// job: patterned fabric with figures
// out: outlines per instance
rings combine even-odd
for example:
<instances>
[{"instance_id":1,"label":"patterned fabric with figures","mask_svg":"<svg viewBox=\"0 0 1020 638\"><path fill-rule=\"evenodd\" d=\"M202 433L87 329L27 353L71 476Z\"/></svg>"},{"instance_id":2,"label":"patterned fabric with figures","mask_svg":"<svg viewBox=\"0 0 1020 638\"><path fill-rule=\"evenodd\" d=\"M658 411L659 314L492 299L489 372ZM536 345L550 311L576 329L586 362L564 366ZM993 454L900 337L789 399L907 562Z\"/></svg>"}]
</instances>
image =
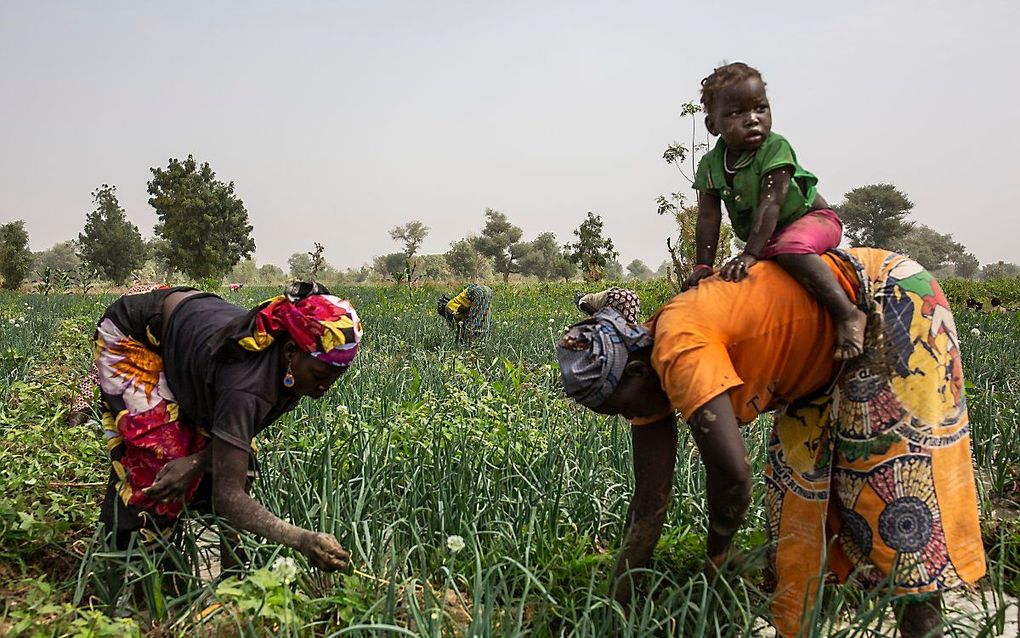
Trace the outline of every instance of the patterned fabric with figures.
<instances>
[{"instance_id":1,"label":"patterned fabric with figures","mask_svg":"<svg viewBox=\"0 0 1020 638\"><path fill-rule=\"evenodd\" d=\"M841 254L856 269L861 285L858 300L869 316L865 355L849 362L835 384L825 392L777 413L771 437L766 480L766 503L770 541L785 540L773 554L769 586L778 594L773 610L778 629L796 636L804 603L812 599L814 584L804 585L804 572L820 573L826 560L829 572L842 579L852 574L871 585L891 585L898 593L920 595L972 583L985 573L985 557L980 541L976 488L971 461L969 427L958 338L950 307L936 280L913 260L894 254L859 252Z\"/></svg>"}]
</instances>

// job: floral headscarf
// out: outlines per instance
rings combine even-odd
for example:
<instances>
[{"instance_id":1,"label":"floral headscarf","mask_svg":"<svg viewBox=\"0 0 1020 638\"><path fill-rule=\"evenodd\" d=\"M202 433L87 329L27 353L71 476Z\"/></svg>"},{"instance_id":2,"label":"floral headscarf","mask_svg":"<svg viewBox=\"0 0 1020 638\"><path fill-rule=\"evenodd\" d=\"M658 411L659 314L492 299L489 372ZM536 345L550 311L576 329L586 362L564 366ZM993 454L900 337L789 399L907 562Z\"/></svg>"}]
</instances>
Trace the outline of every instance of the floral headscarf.
<instances>
[{"instance_id":1,"label":"floral headscarf","mask_svg":"<svg viewBox=\"0 0 1020 638\"><path fill-rule=\"evenodd\" d=\"M246 350L256 352L264 350L271 345L277 336L286 332L299 348L318 359L336 366L346 367L352 363L358 350L363 332L363 327L351 302L333 296L320 284L301 282L289 286L284 295L277 296L262 303L249 314L249 323L244 335L237 338L237 343Z\"/></svg>"},{"instance_id":2,"label":"floral headscarf","mask_svg":"<svg viewBox=\"0 0 1020 638\"><path fill-rule=\"evenodd\" d=\"M592 318L573 324L563 336L557 347L557 355L565 393L579 403L588 407L595 408L605 402L617 387L631 352L652 345L653 340L645 327L630 322L615 308L606 307L594 313Z\"/></svg>"}]
</instances>

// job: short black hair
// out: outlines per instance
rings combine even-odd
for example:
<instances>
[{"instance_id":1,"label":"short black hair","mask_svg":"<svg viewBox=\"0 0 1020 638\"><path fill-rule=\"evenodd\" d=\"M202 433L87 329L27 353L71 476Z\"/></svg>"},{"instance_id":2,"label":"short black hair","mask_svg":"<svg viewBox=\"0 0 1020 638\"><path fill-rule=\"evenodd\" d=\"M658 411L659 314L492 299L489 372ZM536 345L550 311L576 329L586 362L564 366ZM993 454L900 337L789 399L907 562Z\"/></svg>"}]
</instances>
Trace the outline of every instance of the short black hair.
<instances>
[{"instance_id":1,"label":"short black hair","mask_svg":"<svg viewBox=\"0 0 1020 638\"><path fill-rule=\"evenodd\" d=\"M765 85L763 78L758 70L742 62L733 62L715 68L712 73L701 81L701 102L707 114L714 106L717 95L724 88L750 78L758 78Z\"/></svg>"}]
</instances>

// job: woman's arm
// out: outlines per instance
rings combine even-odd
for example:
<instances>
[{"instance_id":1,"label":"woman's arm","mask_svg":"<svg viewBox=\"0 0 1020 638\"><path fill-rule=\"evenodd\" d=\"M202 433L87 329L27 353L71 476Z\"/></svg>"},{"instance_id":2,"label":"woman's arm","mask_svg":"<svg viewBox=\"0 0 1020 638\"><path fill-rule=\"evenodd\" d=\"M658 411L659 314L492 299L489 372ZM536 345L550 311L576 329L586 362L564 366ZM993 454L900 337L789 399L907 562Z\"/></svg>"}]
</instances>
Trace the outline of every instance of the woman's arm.
<instances>
[{"instance_id":1,"label":"woman's arm","mask_svg":"<svg viewBox=\"0 0 1020 638\"><path fill-rule=\"evenodd\" d=\"M751 489L751 467L728 392L717 396L697 411L689 421L692 433L706 470L706 497L709 516L707 546L709 558L718 565L724 561L734 535L741 525L750 503Z\"/></svg>"},{"instance_id":2,"label":"woman's arm","mask_svg":"<svg viewBox=\"0 0 1020 638\"><path fill-rule=\"evenodd\" d=\"M349 553L343 550L332 535L313 532L283 521L247 494L245 487L248 465L248 452L237 447L215 436L211 444L212 452L213 498L215 511L236 526L275 542L297 549L306 555L316 567L329 571L343 569L349 563Z\"/></svg>"},{"instance_id":3,"label":"woman's arm","mask_svg":"<svg viewBox=\"0 0 1020 638\"><path fill-rule=\"evenodd\" d=\"M675 417L670 416L655 423L632 427L633 467L635 482L634 492L627 515L623 543L614 571L612 589L615 599L623 605L630 600L637 578L628 574L629 570L644 566L650 557L660 537L670 497L677 447L677 431Z\"/></svg>"}]
</instances>

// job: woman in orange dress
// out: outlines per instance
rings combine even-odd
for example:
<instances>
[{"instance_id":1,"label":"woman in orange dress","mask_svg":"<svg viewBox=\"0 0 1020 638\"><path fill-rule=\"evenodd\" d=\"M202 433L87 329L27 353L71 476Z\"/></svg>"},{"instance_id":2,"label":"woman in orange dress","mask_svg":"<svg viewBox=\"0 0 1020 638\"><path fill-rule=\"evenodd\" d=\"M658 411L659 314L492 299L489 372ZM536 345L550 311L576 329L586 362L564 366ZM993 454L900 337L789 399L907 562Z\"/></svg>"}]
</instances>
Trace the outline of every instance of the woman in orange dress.
<instances>
[{"instance_id":1,"label":"woman in orange dress","mask_svg":"<svg viewBox=\"0 0 1020 638\"><path fill-rule=\"evenodd\" d=\"M765 411L776 410L765 475L773 623L782 636L796 637L826 569L842 578L854 572L904 595L900 631L903 636L939 636L941 592L977 581L985 572L958 337L948 303L934 278L915 262L900 255L876 249L853 249L822 256L848 296L870 317L866 353L842 366L832 360L837 334L826 310L777 265L763 261L751 267L748 278L735 286L712 276L668 303L644 325L632 324L610 306L568 329L557 350L566 394L597 412L631 418L635 483L624 544L614 577L616 599L627 602L633 589L627 570L645 565L660 535L669 499L677 446L676 412L689 424L706 471L708 573L725 564L751 498L751 468L739 428Z\"/></svg>"}]
</instances>

